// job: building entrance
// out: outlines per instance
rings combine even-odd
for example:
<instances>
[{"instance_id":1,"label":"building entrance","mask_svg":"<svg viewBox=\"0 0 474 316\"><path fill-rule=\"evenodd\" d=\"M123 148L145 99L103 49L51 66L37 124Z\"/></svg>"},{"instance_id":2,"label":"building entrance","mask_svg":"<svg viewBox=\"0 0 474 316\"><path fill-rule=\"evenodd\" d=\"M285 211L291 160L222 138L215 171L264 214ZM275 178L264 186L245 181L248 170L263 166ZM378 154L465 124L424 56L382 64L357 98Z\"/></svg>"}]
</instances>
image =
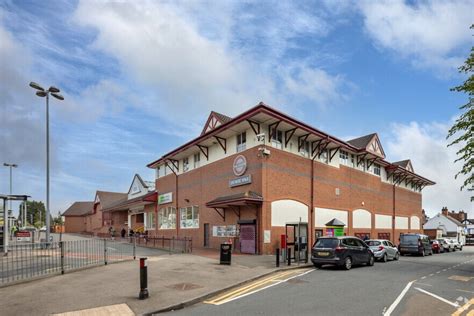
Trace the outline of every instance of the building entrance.
<instances>
[{"instance_id":1,"label":"building entrance","mask_svg":"<svg viewBox=\"0 0 474 316\"><path fill-rule=\"evenodd\" d=\"M256 254L256 242L257 238L256 225L255 219L250 221L239 221L240 229L240 249L241 253L252 254Z\"/></svg>"}]
</instances>

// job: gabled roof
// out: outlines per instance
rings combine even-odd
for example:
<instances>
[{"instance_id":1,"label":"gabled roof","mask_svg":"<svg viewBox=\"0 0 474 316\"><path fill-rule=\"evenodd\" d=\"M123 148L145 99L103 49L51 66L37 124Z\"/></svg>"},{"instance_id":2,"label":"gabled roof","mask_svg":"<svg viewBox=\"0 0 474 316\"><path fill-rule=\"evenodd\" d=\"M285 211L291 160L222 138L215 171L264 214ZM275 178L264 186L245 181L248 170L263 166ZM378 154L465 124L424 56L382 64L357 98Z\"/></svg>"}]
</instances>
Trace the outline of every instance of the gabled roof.
<instances>
[{"instance_id":1,"label":"gabled roof","mask_svg":"<svg viewBox=\"0 0 474 316\"><path fill-rule=\"evenodd\" d=\"M324 225L329 226L345 226L347 225L340 220L336 218L333 219Z\"/></svg>"},{"instance_id":2,"label":"gabled roof","mask_svg":"<svg viewBox=\"0 0 474 316\"><path fill-rule=\"evenodd\" d=\"M397 165L402 167L410 171L414 172L413 166L412 165L411 160L407 159L408 160L396 161L398 162L393 162L394 165Z\"/></svg>"},{"instance_id":3,"label":"gabled roof","mask_svg":"<svg viewBox=\"0 0 474 316\"><path fill-rule=\"evenodd\" d=\"M373 133L368 135L367 135L347 141L347 143L348 143L361 150L365 150L375 155L385 158L385 154L377 133Z\"/></svg>"},{"instance_id":4,"label":"gabled roof","mask_svg":"<svg viewBox=\"0 0 474 316\"><path fill-rule=\"evenodd\" d=\"M126 200L129 194L125 193L112 192L102 191L97 191L96 194L96 200L97 202L97 197L99 198L99 202L97 203L100 203L102 208L103 209L107 208L119 202L119 201Z\"/></svg>"},{"instance_id":5,"label":"gabled roof","mask_svg":"<svg viewBox=\"0 0 474 316\"><path fill-rule=\"evenodd\" d=\"M463 224L456 219L448 215L449 216L446 216L442 214L440 215L443 216L444 216L450 220L458 226L463 226Z\"/></svg>"},{"instance_id":6,"label":"gabled roof","mask_svg":"<svg viewBox=\"0 0 474 316\"><path fill-rule=\"evenodd\" d=\"M232 118L217 112L213 111L212 110L207 120L201 133L201 135L203 135L219 126L224 124L232 120Z\"/></svg>"},{"instance_id":7,"label":"gabled roof","mask_svg":"<svg viewBox=\"0 0 474 316\"><path fill-rule=\"evenodd\" d=\"M139 174L135 174L129 188L128 193L129 195L131 191L133 184L135 181L135 179L138 179L142 186L149 191L153 191L155 188L155 183L151 181L144 181Z\"/></svg>"},{"instance_id":8,"label":"gabled roof","mask_svg":"<svg viewBox=\"0 0 474 316\"><path fill-rule=\"evenodd\" d=\"M128 200L119 200L111 205L110 205L102 210L104 212L117 211L128 210L128 209L136 206L149 204L158 202L157 201L158 194L155 190L144 195Z\"/></svg>"},{"instance_id":9,"label":"gabled roof","mask_svg":"<svg viewBox=\"0 0 474 316\"><path fill-rule=\"evenodd\" d=\"M83 216L87 215L92 212L94 203L93 201L81 201L79 202L75 202L61 215L64 216Z\"/></svg>"}]
</instances>

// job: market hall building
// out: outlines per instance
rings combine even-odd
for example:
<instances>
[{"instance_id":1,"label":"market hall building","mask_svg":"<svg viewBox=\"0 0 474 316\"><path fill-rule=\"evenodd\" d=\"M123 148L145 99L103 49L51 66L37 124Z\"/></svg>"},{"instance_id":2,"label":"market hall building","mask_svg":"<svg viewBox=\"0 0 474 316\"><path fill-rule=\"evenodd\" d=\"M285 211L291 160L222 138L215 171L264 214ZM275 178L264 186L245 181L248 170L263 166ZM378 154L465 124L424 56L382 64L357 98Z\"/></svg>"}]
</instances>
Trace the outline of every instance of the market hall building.
<instances>
[{"instance_id":1,"label":"market hall building","mask_svg":"<svg viewBox=\"0 0 474 316\"><path fill-rule=\"evenodd\" d=\"M422 232L422 189L433 182L417 174L409 160L391 163L386 160L382 145L376 133L348 141L344 141L310 126L264 104L264 102L233 118L212 111L200 135L151 163L147 166L156 170L156 188L158 195L157 224L153 234L157 236L192 237L194 247L218 248L222 242L232 241L238 252L256 254L271 254L280 246L280 236L285 233L285 223L308 222L308 244L311 245L317 236L326 234L326 224L334 219L344 223L344 234L374 238L385 238L398 243L399 233Z\"/></svg>"}]
</instances>

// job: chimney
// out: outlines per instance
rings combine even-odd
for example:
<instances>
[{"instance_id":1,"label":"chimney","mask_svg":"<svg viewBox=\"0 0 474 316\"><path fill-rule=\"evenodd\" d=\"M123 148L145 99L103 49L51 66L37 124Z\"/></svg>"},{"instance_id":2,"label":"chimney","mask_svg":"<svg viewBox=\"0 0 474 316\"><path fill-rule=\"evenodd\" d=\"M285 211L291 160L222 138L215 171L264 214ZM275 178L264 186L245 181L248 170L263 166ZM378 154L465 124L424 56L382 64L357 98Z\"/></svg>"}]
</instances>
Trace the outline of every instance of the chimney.
<instances>
[{"instance_id":1,"label":"chimney","mask_svg":"<svg viewBox=\"0 0 474 316\"><path fill-rule=\"evenodd\" d=\"M448 212L449 212L447 207L443 207L442 210L442 215L447 216L448 216Z\"/></svg>"}]
</instances>

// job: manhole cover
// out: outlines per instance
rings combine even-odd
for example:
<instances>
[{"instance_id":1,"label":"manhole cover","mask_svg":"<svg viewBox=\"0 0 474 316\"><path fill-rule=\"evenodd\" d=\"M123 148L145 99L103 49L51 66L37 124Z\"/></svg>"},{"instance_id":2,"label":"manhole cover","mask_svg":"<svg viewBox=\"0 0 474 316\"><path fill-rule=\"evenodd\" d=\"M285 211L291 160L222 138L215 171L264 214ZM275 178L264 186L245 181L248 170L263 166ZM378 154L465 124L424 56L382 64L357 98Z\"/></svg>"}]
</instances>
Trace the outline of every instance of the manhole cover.
<instances>
[{"instance_id":1,"label":"manhole cover","mask_svg":"<svg viewBox=\"0 0 474 316\"><path fill-rule=\"evenodd\" d=\"M298 279L291 279L287 281L288 283L293 284L300 284L307 283L309 282L304 280Z\"/></svg>"},{"instance_id":2,"label":"manhole cover","mask_svg":"<svg viewBox=\"0 0 474 316\"><path fill-rule=\"evenodd\" d=\"M190 283L177 283L179 284L175 284L167 286L165 287L169 288L182 291L191 290L199 288L202 288L202 286L196 284Z\"/></svg>"}]
</instances>

